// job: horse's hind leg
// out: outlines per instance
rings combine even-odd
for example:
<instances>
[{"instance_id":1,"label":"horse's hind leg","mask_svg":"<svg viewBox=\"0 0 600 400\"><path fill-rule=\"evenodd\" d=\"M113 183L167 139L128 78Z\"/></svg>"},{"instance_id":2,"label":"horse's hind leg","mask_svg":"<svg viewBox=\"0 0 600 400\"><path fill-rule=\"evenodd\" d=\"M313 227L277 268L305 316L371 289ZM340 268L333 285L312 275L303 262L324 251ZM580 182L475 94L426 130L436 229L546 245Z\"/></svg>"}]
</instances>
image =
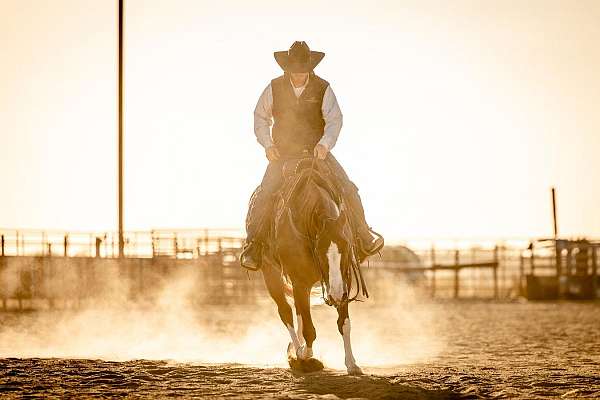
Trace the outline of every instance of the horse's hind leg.
<instances>
[{"instance_id":1,"label":"horse's hind leg","mask_svg":"<svg viewBox=\"0 0 600 400\"><path fill-rule=\"evenodd\" d=\"M352 375L358 375L362 374L362 370L357 365L354 357L352 351L351 342L350 337L351 327L348 310L348 303L344 302L337 308L338 312L338 319L337 321L338 329L343 338L344 347L345 353L345 364L347 368L348 373Z\"/></svg>"},{"instance_id":2,"label":"horse's hind leg","mask_svg":"<svg viewBox=\"0 0 600 400\"><path fill-rule=\"evenodd\" d=\"M272 267L265 265L262 270L265 283L270 295L277 305L280 318L288 330L290 337L294 355L300 347L300 344L294 328L292 309L286 299L284 290L285 284L279 271Z\"/></svg>"},{"instance_id":3,"label":"horse's hind leg","mask_svg":"<svg viewBox=\"0 0 600 400\"><path fill-rule=\"evenodd\" d=\"M293 292L296 311L298 316L299 332L301 327L302 336L306 342L297 350L297 357L300 359L307 359L313 357L312 345L316 337L316 331L312 319L310 311L310 288L300 287L294 286Z\"/></svg>"}]
</instances>

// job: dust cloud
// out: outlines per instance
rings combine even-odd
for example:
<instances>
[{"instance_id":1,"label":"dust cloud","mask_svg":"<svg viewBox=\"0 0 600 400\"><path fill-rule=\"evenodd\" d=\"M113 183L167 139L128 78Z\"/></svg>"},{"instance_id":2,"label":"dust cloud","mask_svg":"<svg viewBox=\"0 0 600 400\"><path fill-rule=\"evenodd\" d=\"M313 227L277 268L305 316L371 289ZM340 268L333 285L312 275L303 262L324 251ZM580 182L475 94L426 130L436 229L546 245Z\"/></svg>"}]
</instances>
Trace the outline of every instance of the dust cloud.
<instances>
[{"instance_id":1,"label":"dust cloud","mask_svg":"<svg viewBox=\"0 0 600 400\"><path fill-rule=\"evenodd\" d=\"M94 289L100 294L94 302L77 307L73 304L66 304L67 308L20 312L6 312L0 315L0 357L35 358L72 358L123 361L137 359L166 360L194 363L235 363L259 366L287 366L286 349L290 337L279 319L275 305L264 291L265 298L251 304L200 304L189 300L200 290L192 268L184 268L175 276L164 281L151 303L141 300L132 300L128 294L132 282L124 278L117 265L104 269L101 285ZM440 309L429 304L409 286L395 279L383 279L369 300L351 303L352 341L355 356L359 365L365 367L388 367L427 361L439 354L446 344L434 328ZM314 345L315 357L321 359L328 368L345 369L343 343L336 326L337 312L333 307L319 305L312 308L318 338ZM70 278L62 276L61 283L55 282L57 292L65 290L64 282ZM260 274L253 274L252 279L261 279ZM377 296L385 293L385 298Z\"/></svg>"}]
</instances>

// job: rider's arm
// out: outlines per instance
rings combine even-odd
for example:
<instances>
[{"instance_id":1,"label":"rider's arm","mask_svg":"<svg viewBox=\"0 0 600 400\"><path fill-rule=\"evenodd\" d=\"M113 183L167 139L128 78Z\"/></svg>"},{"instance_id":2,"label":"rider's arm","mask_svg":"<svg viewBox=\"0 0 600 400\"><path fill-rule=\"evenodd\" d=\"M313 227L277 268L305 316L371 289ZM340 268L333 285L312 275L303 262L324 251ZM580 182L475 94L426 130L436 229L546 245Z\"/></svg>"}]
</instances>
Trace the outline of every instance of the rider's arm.
<instances>
[{"instance_id":1,"label":"rider's arm","mask_svg":"<svg viewBox=\"0 0 600 400\"><path fill-rule=\"evenodd\" d=\"M341 130L343 122L343 116L334 93L330 86L328 86L324 94L322 105L322 112L325 123L324 133L319 143L326 146L329 151L334 147Z\"/></svg>"},{"instance_id":2,"label":"rider's arm","mask_svg":"<svg viewBox=\"0 0 600 400\"><path fill-rule=\"evenodd\" d=\"M273 100L271 84L269 84L264 90L259 99L254 111L254 132L258 142L266 149L273 145L270 132L270 128L272 124L272 110Z\"/></svg>"}]
</instances>

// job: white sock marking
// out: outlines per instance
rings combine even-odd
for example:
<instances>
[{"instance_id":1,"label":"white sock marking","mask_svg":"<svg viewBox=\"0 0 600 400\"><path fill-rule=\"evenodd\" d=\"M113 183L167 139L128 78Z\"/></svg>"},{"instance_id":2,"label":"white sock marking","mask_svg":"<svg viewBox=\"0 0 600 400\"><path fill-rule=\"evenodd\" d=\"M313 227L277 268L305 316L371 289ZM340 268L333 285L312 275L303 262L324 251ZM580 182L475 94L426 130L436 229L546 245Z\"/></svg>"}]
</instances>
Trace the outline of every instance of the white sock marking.
<instances>
[{"instance_id":1,"label":"white sock marking","mask_svg":"<svg viewBox=\"0 0 600 400\"><path fill-rule=\"evenodd\" d=\"M297 328L296 333L297 331L297 336L298 340L301 345L305 344L305 340L303 336L303 323L302 316L298 314L297 315Z\"/></svg>"},{"instance_id":2,"label":"white sock marking","mask_svg":"<svg viewBox=\"0 0 600 400\"><path fill-rule=\"evenodd\" d=\"M300 348L300 344L298 338L294 329L292 325L286 324L286 326L289 332L293 346L294 346L294 352L295 352Z\"/></svg>"},{"instance_id":3,"label":"white sock marking","mask_svg":"<svg viewBox=\"0 0 600 400\"><path fill-rule=\"evenodd\" d=\"M349 318L346 318L343 325L342 329L345 354L345 364L349 370L352 368L356 367L356 362L353 355L351 345L350 336L351 326Z\"/></svg>"},{"instance_id":4,"label":"white sock marking","mask_svg":"<svg viewBox=\"0 0 600 400\"><path fill-rule=\"evenodd\" d=\"M327 252L329 264L329 288L331 297L336 301L341 301L344 293L344 286L341 271L341 254L339 250L337 245L332 241Z\"/></svg>"}]
</instances>

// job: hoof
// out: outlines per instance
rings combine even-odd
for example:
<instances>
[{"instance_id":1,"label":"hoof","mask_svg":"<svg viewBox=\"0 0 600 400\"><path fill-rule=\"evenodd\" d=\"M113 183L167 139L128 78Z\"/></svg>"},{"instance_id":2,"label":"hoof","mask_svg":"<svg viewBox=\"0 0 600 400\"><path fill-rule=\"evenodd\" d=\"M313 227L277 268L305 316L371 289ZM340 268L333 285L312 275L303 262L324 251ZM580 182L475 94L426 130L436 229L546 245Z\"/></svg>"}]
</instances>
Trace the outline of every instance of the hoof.
<instances>
[{"instance_id":1,"label":"hoof","mask_svg":"<svg viewBox=\"0 0 600 400\"><path fill-rule=\"evenodd\" d=\"M356 365L352 365L354 366L347 367L347 370L348 374L354 376L363 375L361 368Z\"/></svg>"},{"instance_id":2,"label":"hoof","mask_svg":"<svg viewBox=\"0 0 600 400\"><path fill-rule=\"evenodd\" d=\"M289 342L287 349L287 352L288 360L292 358L297 358L297 351L294 346L292 342Z\"/></svg>"},{"instance_id":3,"label":"hoof","mask_svg":"<svg viewBox=\"0 0 600 400\"><path fill-rule=\"evenodd\" d=\"M296 358L303 360L307 360L313 356L312 348L307 347L306 345L302 345L301 347L297 349L296 354Z\"/></svg>"},{"instance_id":4,"label":"hoof","mask_svg":"<svg viewBox=\"0 0 600 400\"><path fill-rule=\"evenodd\" d=\"M313 358L309 358L304 360L295 358L287 358L291 369L295 371L306 373L322 371L324 367L323 363L317 359Z\"/></svg>"}]
</instances>

